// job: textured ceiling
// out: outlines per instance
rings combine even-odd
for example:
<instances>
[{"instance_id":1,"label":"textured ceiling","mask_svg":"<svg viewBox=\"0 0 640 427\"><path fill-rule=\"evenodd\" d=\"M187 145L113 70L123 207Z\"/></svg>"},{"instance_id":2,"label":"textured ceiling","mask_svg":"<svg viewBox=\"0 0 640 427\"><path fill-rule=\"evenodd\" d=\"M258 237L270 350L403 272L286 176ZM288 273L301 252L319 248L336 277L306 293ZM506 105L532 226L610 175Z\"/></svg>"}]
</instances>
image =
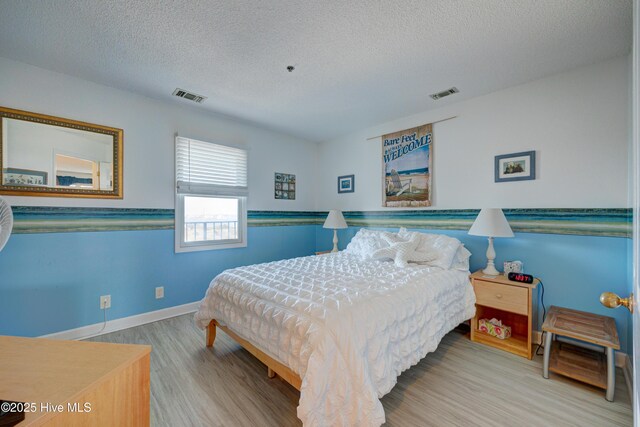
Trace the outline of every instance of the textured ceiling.
<instances>
[{"instance_id":1,"label":"textured ceiling","mask_svg":"<svg viewBox=\"0 0 640 427\"><path fill-rule=\"evenodd\" d=\"M244 119L314 141L324 140L355 130L630 52L632 27L631 0L396 0L334 0L312 1L274 0L180 0L0 0L0 56L6 57L111 86L178 103L190 102L170 96L176 86L210 97L199 108ZM428 95L454 85L462 92L435 103ZM297 66L293 74L285 71L288 64Z\"/></svg>"}]
</instances>

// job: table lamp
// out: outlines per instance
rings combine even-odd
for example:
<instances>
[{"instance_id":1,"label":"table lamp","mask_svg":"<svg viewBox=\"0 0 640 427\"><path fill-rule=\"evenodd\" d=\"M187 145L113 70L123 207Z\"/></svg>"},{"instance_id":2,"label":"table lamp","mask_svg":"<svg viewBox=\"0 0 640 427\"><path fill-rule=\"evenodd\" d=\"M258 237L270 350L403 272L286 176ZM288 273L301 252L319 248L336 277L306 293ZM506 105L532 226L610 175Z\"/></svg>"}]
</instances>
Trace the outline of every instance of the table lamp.
<instances>
[{"instance_id":1,"label":"table lamp","mask_svg":"<svg viewBox=\"0 0 640 427\"><path fill-rule=\"evenodd\" d=\"M487 259L487 265L483 272L485 274L495 276L501 274L495 267L494 260L496 257L496 253L494 249L493 242L494 237L513 237L514 235L508 222L501 209L497 208L483 208L480 212L468 232L469 235L483 236L488 237L488 248L486 253Z\"/></svg>"},{"instance_id":2,"label":"table lamp","mask_svg":"<svg viewBox=\"0 0 640 427\"><path fill-rule=\"evenodd\" d=\"M347 224L340 210L331 210L328 215L324 223L323 228L332 229L334 230L333 243L333 248L331 252L338 252L338 244L337 229L342 229L347 228Z\"/></svg>"}]
</instances>

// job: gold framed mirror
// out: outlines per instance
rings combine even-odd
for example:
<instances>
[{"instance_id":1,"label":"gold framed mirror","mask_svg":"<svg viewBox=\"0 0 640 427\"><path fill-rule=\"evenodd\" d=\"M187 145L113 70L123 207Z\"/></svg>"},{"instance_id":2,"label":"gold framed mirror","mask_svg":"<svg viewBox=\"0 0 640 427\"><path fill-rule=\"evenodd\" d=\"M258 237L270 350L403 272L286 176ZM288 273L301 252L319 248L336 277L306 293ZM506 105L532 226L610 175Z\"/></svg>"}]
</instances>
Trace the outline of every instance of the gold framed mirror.
<instances>
[{"instance_id":1,"label":"gold framed mirror","mask_svg":"<svg viewBox=\"0 0 640 427\"><path fill-rule=\"evenodd\" d=\"M123 130L115 128L13 109L0 107L0 194L7 195L24 196L71 197L123 199Z\"/></svg>"}]
</instances>

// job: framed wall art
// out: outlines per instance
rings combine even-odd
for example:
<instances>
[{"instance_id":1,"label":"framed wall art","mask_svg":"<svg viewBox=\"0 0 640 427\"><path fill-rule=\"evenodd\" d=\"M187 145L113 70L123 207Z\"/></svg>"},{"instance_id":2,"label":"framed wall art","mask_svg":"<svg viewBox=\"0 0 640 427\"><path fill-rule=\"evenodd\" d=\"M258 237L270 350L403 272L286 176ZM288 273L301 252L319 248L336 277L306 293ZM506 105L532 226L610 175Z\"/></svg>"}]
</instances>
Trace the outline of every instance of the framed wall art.
<instances>
[{"instance_id":1,"label":"framed wall art","mask_svg":"<svg viewBox=\"0 0 640 427\"><path fill-rule=\"evenodd\" d=\"M396 132L382 136L383 176L383 207L421 207L432 206L432 168L433 138L432 123Z\"/></svg>"},{"instance_id":2,"label":"framed wall art","mask_svg":"<svg viewBox=\"0 0 640 427\"><path fill-rule=\"evenodd\" d=\"M503 182L529 180L535 180L535 151L528 151L526 152L522 152L495 156L494 168L495 182Z\"/></svg>"},{"instance_id":3,"label":"framed wall art","mask_svg":"<svg viewBox=\"0 0 640 427\"><path fill-rule=\"evenodd\" d=\"M353 193L355 190L355 178L353 174L352 175L338 176L337 189L338 193Z\"/></svg>"},{"instance_id":4,"label":"framed wall art","mask_svg":"<svg viewBox=\"0 0 640 427\"><path fill-rule=\"evenodd\" d=\"M48 185L48 173L44 171L40 171L24 169L10 168L5 168L3 171L3 185L7 185L12 186L12 185L27 186L44 186Z\"/></svg>"},{"instance_id":5,"label":"framed wall art","mask_svg":"<svg viewBox=\"0 0 640 427\"><path fill-rule=\"evenodd\" d=\"M296 188L296 177L294 174L290 174L275 172L274 181L274 193L275 199L290 200L295 200Z\"/></svg>"}]
</instances>

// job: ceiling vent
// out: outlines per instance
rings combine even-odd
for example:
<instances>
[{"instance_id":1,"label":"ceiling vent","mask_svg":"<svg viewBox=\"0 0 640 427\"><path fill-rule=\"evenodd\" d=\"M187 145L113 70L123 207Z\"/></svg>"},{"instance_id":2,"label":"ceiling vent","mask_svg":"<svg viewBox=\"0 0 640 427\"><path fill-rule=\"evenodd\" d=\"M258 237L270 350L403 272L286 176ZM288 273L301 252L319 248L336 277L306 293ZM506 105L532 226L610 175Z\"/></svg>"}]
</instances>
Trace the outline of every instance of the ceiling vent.
<instances>
[{"instance_id":1,"label":"ceiling vent","mask_svg":"<svg viewBox=\"0 0 640 427\"><path fill-rule=\"evenodd\" d=\"M198 103L202 103L205 99L206 101L207 97L186 91L182 89L178 88L173 92L174 97L175 96L180 97Z\"/></svg>"},{"instance_id":2,"label":"ceiling vent","mask_svg":"<svg viewBox=\"0 0 640 427\"><path fill-rule=\"evenodd\" d=\"M439 100L441 98L454 94L459 92L459 91L456 87L452 87L452 88L433 94L430 95L431 98L435 100Z\"/></svg>"}]
</instances>

